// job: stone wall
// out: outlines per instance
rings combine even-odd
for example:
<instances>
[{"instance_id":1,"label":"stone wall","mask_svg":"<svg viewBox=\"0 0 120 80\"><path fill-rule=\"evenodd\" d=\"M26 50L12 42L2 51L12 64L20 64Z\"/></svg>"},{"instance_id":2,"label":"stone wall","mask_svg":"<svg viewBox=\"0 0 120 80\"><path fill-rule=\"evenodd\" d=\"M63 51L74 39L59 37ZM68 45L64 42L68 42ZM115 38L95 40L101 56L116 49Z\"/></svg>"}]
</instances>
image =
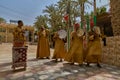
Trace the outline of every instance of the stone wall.
<instances>
[{"instance_id":1,"label":"stone wall","mask_svg":"<svg viewBox=\"0 0 120 80\"><path fill-rule=\"evenodd\" d=\"M102 61L103 63L117 66L120 66L120 36L116 36L112 37L108 37L106 38L107 46L103 46L102 48L103 50Z\"/></svg>"},{"instance_id":2,"label":"stone wall","mask_svg":"<svg viewBox=\"0 0 120 80\"><path fill-rule=\"evenodd\" d=\"M110 0L111 13L112 15L111 16L111 20L113 29L114 35L120 35L120 0Z\"/></svg>"}]
</instances>

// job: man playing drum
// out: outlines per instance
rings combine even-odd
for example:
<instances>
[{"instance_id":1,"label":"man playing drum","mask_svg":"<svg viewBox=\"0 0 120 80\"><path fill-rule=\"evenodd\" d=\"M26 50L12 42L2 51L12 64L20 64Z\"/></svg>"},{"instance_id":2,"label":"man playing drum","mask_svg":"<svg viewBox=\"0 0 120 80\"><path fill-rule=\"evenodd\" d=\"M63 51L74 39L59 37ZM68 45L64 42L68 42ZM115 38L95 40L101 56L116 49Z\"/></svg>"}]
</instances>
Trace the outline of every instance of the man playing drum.
<instances>
[{"instance_id":1,"label":"man playing drum","mask_svg":"<svg viewBox=\"0 0 120 80\"><path fill-rule=\"evenodd\" d=\"M53 38L55 42L55 48L53 58L53 60L54 58L56 63L58 60L59 58L61 62L63 58L64 59L66 52L66 50L64 46L65 46L65 45L64 41L67 35L66 31L64 30L59 30L57 33L56 31L53 37Z\"/></svg>"}]
</instances>

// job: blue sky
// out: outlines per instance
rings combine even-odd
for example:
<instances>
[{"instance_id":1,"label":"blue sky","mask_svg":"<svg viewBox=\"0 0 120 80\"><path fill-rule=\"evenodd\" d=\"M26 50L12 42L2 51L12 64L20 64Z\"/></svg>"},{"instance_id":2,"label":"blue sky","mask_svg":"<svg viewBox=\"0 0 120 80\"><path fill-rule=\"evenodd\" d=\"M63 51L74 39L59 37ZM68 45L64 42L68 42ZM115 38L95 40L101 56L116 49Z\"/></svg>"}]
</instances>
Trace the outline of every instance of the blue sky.
<instances>
[{"instance_id":1,"label":"blue sky","mask_svg":"<svg viewBox=\"0 0 120 80\"><path fill-rule=\"evenodd\" d=\"M35 21L35 17L36 17L43 14L42 11L44 8L45 10L45 6L49 6L48 5L57 3L59 0L0 0L0 17L2 17L7 20L8 24L9 22L9 20L23 20L25 25L33 25L33 24ZM108 3L110 1L108 0L101 0L101 3L100 1L99 3L100 0L97 0L97 6L100 7L102 5L104 5ZM91 7L88 9L86 9L86 12L88 12L92 11L93 8Z\"/></svg>"}]
</instances>

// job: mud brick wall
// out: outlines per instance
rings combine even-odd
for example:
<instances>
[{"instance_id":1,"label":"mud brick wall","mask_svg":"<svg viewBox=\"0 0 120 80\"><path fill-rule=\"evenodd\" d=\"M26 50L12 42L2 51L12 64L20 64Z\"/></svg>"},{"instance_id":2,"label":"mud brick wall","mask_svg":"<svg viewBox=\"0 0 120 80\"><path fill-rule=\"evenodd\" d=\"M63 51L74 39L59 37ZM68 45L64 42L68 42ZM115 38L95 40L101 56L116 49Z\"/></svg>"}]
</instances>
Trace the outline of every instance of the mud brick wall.
<instances>
[{"instance_id":1,"label":"mud brick wall","mask_svg":"<svg viewBox=\"0 0 120 80\"><path fill-rule=\"evenodd\" d=\"M120 0L110 0L110 5L111 9L110 7L111 11L111 18L112 26L114 34L115 35L120 35Z\"/></svg>"},{"instance_id":2,"label":"mud brick wall","mask_svg":"<svg viewBox=\"0 0 120 80\"><path fill-rule=\"evenodd\" d=\"M120 66L120 36L115 36L113 37L108 37L106 38L107 46L102 46L102 52L103 50L102 55L102 63L113 65L118 66Z\"/></svg>"}]
</instances>

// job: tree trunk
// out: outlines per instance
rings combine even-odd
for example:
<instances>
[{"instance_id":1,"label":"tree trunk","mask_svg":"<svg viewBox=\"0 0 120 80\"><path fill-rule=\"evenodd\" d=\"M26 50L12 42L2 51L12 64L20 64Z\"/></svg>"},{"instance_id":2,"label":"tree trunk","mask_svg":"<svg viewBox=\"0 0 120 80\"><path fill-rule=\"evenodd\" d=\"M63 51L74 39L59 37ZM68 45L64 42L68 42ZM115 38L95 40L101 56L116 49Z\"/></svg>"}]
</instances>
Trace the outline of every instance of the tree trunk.
<instances>
[{"instance_id":1,"label":"tree trunk","mask_svg":"<svg viewBox=\"0 0 120 80\"><path fill-rule=\"evenodd\" d=\"M113 30L114 36L120 35L120 0L110 0L111 14L111 21Z\"/></svg>"}]
</instances>

